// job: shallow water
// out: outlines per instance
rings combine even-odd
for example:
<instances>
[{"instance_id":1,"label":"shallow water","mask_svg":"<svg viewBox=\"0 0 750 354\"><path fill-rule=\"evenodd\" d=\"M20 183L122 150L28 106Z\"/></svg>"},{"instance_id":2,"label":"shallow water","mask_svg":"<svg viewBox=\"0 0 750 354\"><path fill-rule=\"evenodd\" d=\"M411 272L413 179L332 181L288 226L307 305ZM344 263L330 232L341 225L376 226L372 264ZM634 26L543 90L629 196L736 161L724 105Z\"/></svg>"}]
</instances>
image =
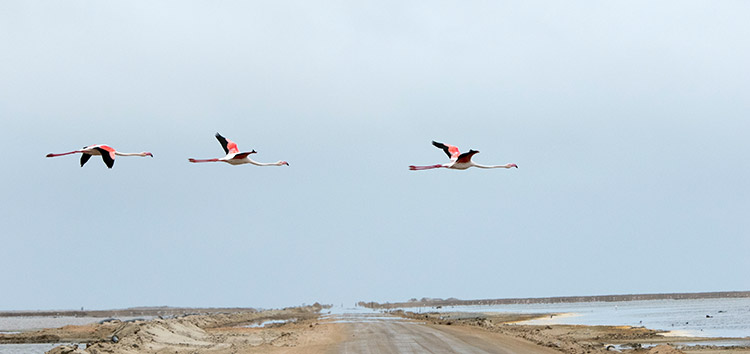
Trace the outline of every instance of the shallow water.
<instances>
[{"instance_id":1,"label":"shallow water","mask_svg":"<svg viewBox=\"0 0 750 354\"><path fill-rule=\"evenodd\" d=\"M34 344L4 344L0 345L0 354L38 354L43 353L52 349L53 348L62 345L69 344L71 343L36 343ZM82 348L85 348L85 345L78 345Z\"/></svg>"},{"instance_id":2,"label":"shallow water","mask_svg":"<svg viewBox=\"0 0 750 354\"><path fill-rule=\"evenodd\" d=\"M257 323L255 323L248 325L242 326L240 327L249 328L262 328L272 324L284 324L290 322L296 322L297 320L295 317L294 319L282 320L269 320Z\"/></svg>"},{"instance_id":3,"label":"shallow water","mask_svg":"<svg viewBox=\"0 0 750 354\"><path fill-rule=\"evenodd\" d=\"M564 313L570 315L547 318L524 322L530 324L560 324L641 326L652 329L668 331L674 331L674 334L701 337L714 337L739 338L750 337L750 298L725 298L719 299L653 300L613 302L594 302L572 303L507 305L485 306L449 306L438 309L426 307L404 309L416 312L497 312L520 313Z\"/></svg>"}]
</instances>

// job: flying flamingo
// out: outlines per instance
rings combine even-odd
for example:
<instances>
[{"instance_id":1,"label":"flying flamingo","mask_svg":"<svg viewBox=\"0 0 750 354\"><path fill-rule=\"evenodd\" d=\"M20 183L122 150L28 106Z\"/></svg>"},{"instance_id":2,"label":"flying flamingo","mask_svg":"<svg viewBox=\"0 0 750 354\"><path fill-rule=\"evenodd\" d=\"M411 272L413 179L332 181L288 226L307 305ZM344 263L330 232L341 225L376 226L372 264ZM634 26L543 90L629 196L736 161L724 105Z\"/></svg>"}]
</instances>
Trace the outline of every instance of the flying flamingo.
<instances>
[{"instance_id":1,"label":"flying flamingo","mask_svg":"<svg viewBox=\"0 0 750 354\"><path fill-rule=\"evenodd\" d=\"M255 149L249 152L239 152L239 150L236 143L230 140L225 138L218 133L214 136L217 138L226 153L226 156L221 158L205 159L199 159L189 158L189 161L193 163L208 162L225 162L234 165L240 165L249 163L258 166L278 166L285 165L289 166L289 163L285 161L280 161L273 163L263 163L252 160L247 156L256 153Z\"/></svg>"},{"instance_id":2,"label":"flying flamingo","mask_svg":"<svg viewBox=\"0 0 750 354\"><path fill-rule=\"evenodd\" d=\"M490 166L477 164L471 161L472 156L480 152L472 149L462 154L459 151L458 147L437 142L432 141L433 145L445 151L451 160L449 163L424 166L416 166L412 165L408 167L411 170L422 170L438 168L446 168L464 170L473 167L483 168L487 169L494 168L504 168L508 169L513 167L518 168L517 164L511 163L504 165L492 165Z\"/></svg>"},{"instance_id":3,"label":"flying flamingo","mask_svg":"<svg viewBox=\"0 0 750 354\"><path fill-rule=\"evenodd\" d=\"M55 157L78 153L82 154L80 161L81 168L93 155L100 155L108 168L112 168L115 161L115 156L139 156L143 157L148 156L154 157L151 152L130 153L125 153L117 151L108 145L100 144L82 147L82 149L69 152L56 154L52 153L47 154L46 157Z\"/></svg>"}]
</instances>

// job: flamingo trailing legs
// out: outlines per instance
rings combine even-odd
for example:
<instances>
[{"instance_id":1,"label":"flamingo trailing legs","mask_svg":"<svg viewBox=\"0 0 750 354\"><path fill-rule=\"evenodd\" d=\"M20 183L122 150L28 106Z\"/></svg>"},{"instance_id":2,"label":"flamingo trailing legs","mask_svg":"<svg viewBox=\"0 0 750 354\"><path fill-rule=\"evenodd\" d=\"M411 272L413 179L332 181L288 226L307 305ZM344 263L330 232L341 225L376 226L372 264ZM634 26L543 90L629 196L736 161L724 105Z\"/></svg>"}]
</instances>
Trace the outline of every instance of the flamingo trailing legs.
<instances>
[{"instance_id":1,"label":"flamingo trailing legs","mask_svg":"<svg viewBox=\"0 0 750 354\"><path fill-rule=\"evenodd\" d=\"M473 167L489 169L496 168L504 168L508 169L513 167L518 168L516 164L512 163L501 165L483 165L474 163L471 159L475 154L479 153L479 151L471 150L462 154L459 151L458 147L433 141L432 144L436 147L442 149L447 154L451 161L447 163L424 166L416 166L412 165L408 167L411 170L423 170L439 168L446 168L464 170Z\"/></svg>"},{"instance_id":2,"label":"flamingo trailing legs","mask_svg":"<svg viewBox=\"0 0 750 354\"><path fill-rule=\"evenodd\" d=\"M273 166L290 165L285 161L280 161L272 163L263 163L252 160L248 156L257 152L254 150L247 152L240 152L236 143L222 136L217 132L215 136L220 143L226 154L227 155L221 158L205 159L201 159L189 158L189 161L193 163L212 162L225 162L232 165L251 164L258 166Z\"/></svg>"},{"instance_id":3,"label":"flamingo trailing legs","mask_svg":"<svg viewBox=\"0 0 750 354\"><path fill-rule=\"evenodd\" d=\"M67 155L81 153L80 164L82 168L90 158L91 156L100 155L108 168L112 168L115 161L115 156L139 156L143 157L148 156L153 157L152 152L129 153L125 153L117 151L113 148L107 145L101 144L91 145L83 147L82 149L69 152L56 154L54 153L47 154L46 157L54 157Z\"/></svg>"}]
</instances>

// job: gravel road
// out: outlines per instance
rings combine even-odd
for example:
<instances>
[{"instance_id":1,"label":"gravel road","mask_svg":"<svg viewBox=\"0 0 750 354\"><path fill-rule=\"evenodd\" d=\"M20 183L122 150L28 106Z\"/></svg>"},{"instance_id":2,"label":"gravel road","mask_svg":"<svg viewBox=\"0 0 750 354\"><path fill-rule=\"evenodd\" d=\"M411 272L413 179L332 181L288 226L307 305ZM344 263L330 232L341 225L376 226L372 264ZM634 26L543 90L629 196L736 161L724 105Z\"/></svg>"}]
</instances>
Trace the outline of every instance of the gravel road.
<instances>
[{"instance_id":1,"label":"gravel road","mask_svg":"<svg viewBox=\"0 0 750 354\"><path fill-rule=\"evenodd\" d=\"M345 339L336 349L336 353L355 353L359 354L372 353L430 353L505 354L515 353L534 354L559 354L559 352L516 338L495 333L484 332L469 328L429 325L417 321L367 314L347 314L337 316L336 322L347 324L347 334Z\"/></svg>"}]
</instances>

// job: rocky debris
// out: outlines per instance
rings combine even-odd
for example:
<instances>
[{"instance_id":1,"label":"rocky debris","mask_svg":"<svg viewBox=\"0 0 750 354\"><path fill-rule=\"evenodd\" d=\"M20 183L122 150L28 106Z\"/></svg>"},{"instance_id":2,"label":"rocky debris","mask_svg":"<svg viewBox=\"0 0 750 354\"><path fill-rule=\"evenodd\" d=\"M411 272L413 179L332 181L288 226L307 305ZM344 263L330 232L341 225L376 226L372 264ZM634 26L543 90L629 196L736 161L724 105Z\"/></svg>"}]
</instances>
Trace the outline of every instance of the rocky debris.
<instances>
[{"instance_id":1,"label":"rocky debris","mask_svg":"<svg viewBox=\"0 0 750 354\"><path fill-rule=\"evenodd\" d=\"M214 342L209 334L199 327L189 322L189 321L175 320L156 320L135 324L129 324L121 328L119 333L115 334L118 338L117 342L110 340L93 343L87 347L86 352L91 353L119 353L142 352L153 353L165 350L174 346L195 349L216 349L223 346L219 343Z\"/></svg>"},{"instance_id":2,"label":"rocky debris","mask_svg":"<svg viewBox=\"0 0 750 354\"><path fill-rule=\"evenodd\" d=\"M606 345L605 346L605 350L608 351L621 352L621 350L617 349L618 348L614 345L610 344Z\"/></svg>"},{"instance_id":3,"label":"rocky debris","mask_svg":"<svg viewBox=\"0 0 750 354\"><path fill-rule=\"evenodd\" d=\"M283 347L291 347L296 346L298 336L291 332L282 332L279 336L271 341L270 342L271 345Z\"/></svg>"}]
</instances>

